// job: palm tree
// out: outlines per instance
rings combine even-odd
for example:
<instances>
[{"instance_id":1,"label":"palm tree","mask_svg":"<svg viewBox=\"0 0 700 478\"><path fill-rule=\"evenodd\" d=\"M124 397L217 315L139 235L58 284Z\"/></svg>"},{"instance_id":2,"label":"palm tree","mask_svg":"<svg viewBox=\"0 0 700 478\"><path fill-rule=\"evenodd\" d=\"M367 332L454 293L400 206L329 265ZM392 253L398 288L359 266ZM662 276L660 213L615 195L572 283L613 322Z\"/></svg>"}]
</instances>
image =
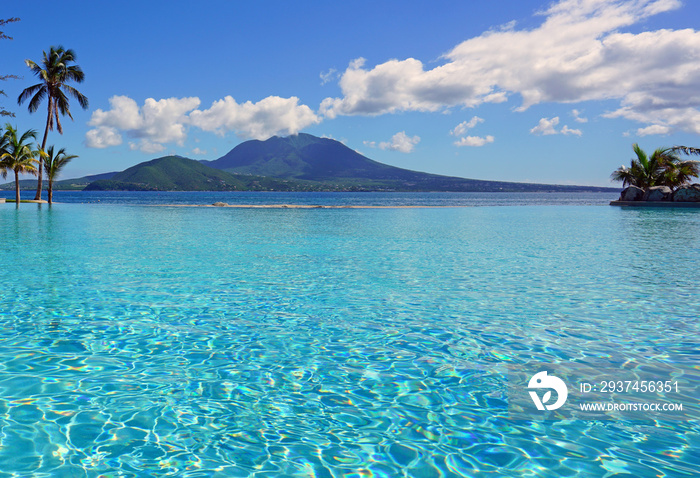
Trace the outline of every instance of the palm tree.
<instances>
[{"instance_id":1,"label":"palm tree","mask_svg":"<svg viewBox=\"0 0 700 478\"><path fill-rule=\"evenodd\" d=\"M2 161L3 174L5 178L7 170L14 170L15 180L16 203L19 208L20 201L19 174L24 173L37 174L36 158L38 151L32 150L28 142L31 139L36 139L36 130L29 130L25 132L19 137L17 130L8 123L5 128L4 140L5 144L3 153L0 157L0 161Z\"/></svg>"},{"instance_id":2,"label":"palm tree","mask_svg":"<svg viewBox=\"0 0 700 478\"><path fill-rule=\"evenodd\" d=\"M83 109L88 109L88 101L87 97L71 86L65 83L72 81L82 83L84 79L84 73L78 65L69 65L75 62L76 56L72 49L65 49L61 46L56 47L52 46L48 54L44 50L41 65L28 59L24 61L35 75L40 78L41 82L23 90L18 99L18 105L29 99L28 109L31 114L37 111L41 102L48 97L48 113L45 131L40 149L45 150L48 131L54 129L54 121L59 134L63 133L59 115L67 115L72 119L67 95L74 97ZM41 199L42 183L42 160L40 160L37 190L35 199Z\"/></svg>"},{"instance_id":3,"label":"palm tree","mask_svg":"<svg viewBox=\"0 0 700 478\"><path fill-rule=\"evenodd\" d=\"M629 168L622 166L612 173L611 178L616 181L623 181L623 188L630 185L639 187L643 189L650 187L659 185L660 179L663 175L664 171L664 158L669 148L659 148L649 157L644 150L636 143L632 145L636 158L631 160Z\"/></svg>"},{"instance_id":4,"label":"palm tree","mask_svg":"<svg viewBox=\"0 0 700 478\"><path fill-rule=\"evenodd\" d=\"M54 146L52 145L47 150L44 157L44 167L48 182L48 203L52 205L53 183L61 171L70 161L79 156L73 155L67 155L64 148L60 149L54 156Z\"/></svg>"},{"instance_id":5,"label":"palm tree","mask_svg":"<svg viewBox=\"0 0 700 478\"><path fill-rule=\"evenodd\" d=\"M677 153L700 155L700 149L682 146L677 146L670 148L657 148L650 157L636 143L632 146L636 156L630 163L630 167L621 166L611 174L611 180L622 181L624 187L631 185L644 189L655 186L667 186L674 189L688 183L693 177L697 177L700 173L700 162L693 160L682 160Z\"/></svg>"}]
</instances>

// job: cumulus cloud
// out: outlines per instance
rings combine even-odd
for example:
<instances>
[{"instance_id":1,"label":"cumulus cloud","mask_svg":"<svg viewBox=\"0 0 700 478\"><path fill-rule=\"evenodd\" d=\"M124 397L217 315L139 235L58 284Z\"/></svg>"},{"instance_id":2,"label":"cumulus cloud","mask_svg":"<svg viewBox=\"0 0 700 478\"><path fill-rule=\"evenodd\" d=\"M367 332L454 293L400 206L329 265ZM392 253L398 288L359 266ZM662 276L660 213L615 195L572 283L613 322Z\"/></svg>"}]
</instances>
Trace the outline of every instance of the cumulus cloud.
<instances>
[{"instance_id":1,"label":"cumulus cloud","mask_svg":"<svg viewBox=\"0 0 700 478\"><path fill-rule=\"evenodd\" d=\"M560 131L556 129L560 121L560 117L554 117L552 118L541 118L538 124L530 130L530 133L540 135L554 135L558 134L569 135L575 135L580 136L583 134L581 130L570 128L565 124Z\"/></svg>"},{"instance_id":2,"label":"cumulus cloud","mask_svg":"<svg viewBox=\"0 0 700 478\"><path fill-rule=\"evenodd\" d=\"M209 109L201 111L197 110L190 113L190 123L203 130L212 132L222 135L231 131L243 138L266 139L274 135L292 135L311 125L319 123L321 119L306 105L299 105L299 97L282 98L277 96L270 96L256 103L248 102L238 104L232 96L227 96L223 99L215 101Z\"/></svg>"},{"instance_id":3,"label":"cumulus cloud","mask_svg":"<svg viewBox=\"0 0 700 478\"><path fill-rule=\"evenodd\" d=\"M165 144L172 143L182 146L186 140L188 128L193 127L223 135L231 131L243 138L265 139L276 134L293 134L310 125L320 122L320 118L306 105L300 105L297 97L285 98L270 96L256 103L248 102L239 104L230 96L214 102L209 109L199 111L200 99L196 97L159 99L148 98L140 108L135 100L125 96L115 96L109 99L111 109L105 111L98 109L92 115L88 125L95 127L86 133L86 146L100 148L122 144L122 134L134 140L128 143L131 149L151 153L166 150Z\"/></svg>"},{"instance_id":4,"label":"cumulus cloud","mask_svg":"<svg viewBox=\"0 0 700 478\"><path fill-rule=\"evenodd\" d=\"M192 154L200 156L202 155L206 155L207 153L207 151L199 148L200 147L196 147L192 150Z\"/></svg>"},{"instance_id":5,"label":"cumulus cloud","mask_svg":"<svg viewBox=\"0 0 700 478\"><path fill-rule=\"evenodd\" d=\"M517 94L521 99L519 111L543 102L572 103L595 100L619 100L620 106L611 116L700 133L700 50L700 32L692 29L676 30L665 29L633 33L622 31L654 15L681 7L680 0L561 0L540 13L545 20L536 28L517 30L513 24L498 30L491 30L463 42L444 55L442 64L430 69L415 58L395 59L368 68L364 59L353 60L340 78L342 97L323 99L319 112L330 118L340 115L374 115L404 111L435 111L456 106L472 107L487 102L500 102Z\"/></svg>"},{"instance_id":6,"label":"cumulus cloud","mask_svg":"<svg viewBox=\"0 0 700 478\"><path fill-rule=\"evenodd\" d=\"M86 134L86 145L91 148L105 148L122 144L123 139L116 128L105 126L99 126L99 127L88 131Z\"/></svg>"},{"instance_id":7,"label":"cumulus cloud","mask_svg":"<svg viewBox=\"0 0 700 478\"><path fill-rule=\"evenodd\" d=\"M92 114L91 119L88 124L92 126L104 126L124 130L129 130L141 128L143 122L138 105L133 99L125 96L114 96L108 100L112 109L105 111L98 109Z\"/></svg>"},{"instance_id":8,"label":"cumulus cloud","mask_svg":"<svg viewBox=\"0 0 700 478\"><path fill-rule=\"evenodd\" d=\"M139 139L139 141L129 143L131 148L150 153L161 151L166 148L162 144L173 142L181 146L186 138L187 113L199 106L200 101L197 97L185 98L171 98L158 100L147 98L141 108L134 100L125 96L115 96L109 99L111 109L107 111L99 109L94 111L88 124L97 127L86 132L86 145L93 147L105 147L121 144L121 135L119 131L123 131L131 138Z\"/></svg>"},{"instance_id":9,"label":"cumulus cloud","mask_svg":"<svg viewBox=\"0 0 700 478\"><path fill-rule=\"evenodd\" d=\"M546 118L541 118L537 126L533 127L529 132L533 134L546 135L553 135L558 133L555 128L558 124L560 120L558 116L550 119Z\"/></svg>"},{"instance_id":10,"label":"cumulus cloud","mask_svg":"<svg viewBox=\"0 0 700 478\"><path fill-rule=\"evenodd\" d=\"M485 137L473 136L469 136L461 138L453 144L457 145L455 146L463 147L467 146L472 147L479 147L483 146L488 143L493 143L495 139L490 134Z\"/></svg>"},{"instance_id":11,"label":"cumulus cloud","mask_svg":"<svg viewBox=\"0 0 700 478\"><path fill-rule=\"evenodd\" d=\"M397 151L404 153L411 153L420 141L420 137L418 136L409 137L404 131L394 134L389 142L379 142L379 149ZM369 144L365 142L366 145L375 145L374 141Z\"/></svg>"}]
</instances>

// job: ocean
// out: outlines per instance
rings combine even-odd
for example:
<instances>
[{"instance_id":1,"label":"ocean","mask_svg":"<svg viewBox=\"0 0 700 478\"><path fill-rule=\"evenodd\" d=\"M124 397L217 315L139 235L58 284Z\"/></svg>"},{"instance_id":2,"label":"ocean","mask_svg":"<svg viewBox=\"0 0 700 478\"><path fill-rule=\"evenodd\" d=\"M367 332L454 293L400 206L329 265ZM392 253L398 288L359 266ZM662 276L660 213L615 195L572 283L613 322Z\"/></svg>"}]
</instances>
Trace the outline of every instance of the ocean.
<instances>
[{"instance_id":1,"label":"ocean","mask_svg":"<svg viewBox=\"0 0 700 478\"><path fill-rule=\"evenodd\" d=\"M700 323L700 210L623 209L606 205L616 194L502 193L56 193L56 205L0 204L2 284L0 295L0 477L230 477L234 476L421 477L693 476L700 474ZM635 401L682 404L682 412L658 417L647 411L589 416L573 408L583 397L584 382L610 387L607 381L631 382ZM557 410L548 394L539 398L552 411L540 412L530 400L532 383L516 381L518 374L546 370L568 385L568 403ZM451 206L434 208L330 209L177 207L218 201L236 204ZM596 399L620 402L617 392Z\"/></svg>"}]
</instances>

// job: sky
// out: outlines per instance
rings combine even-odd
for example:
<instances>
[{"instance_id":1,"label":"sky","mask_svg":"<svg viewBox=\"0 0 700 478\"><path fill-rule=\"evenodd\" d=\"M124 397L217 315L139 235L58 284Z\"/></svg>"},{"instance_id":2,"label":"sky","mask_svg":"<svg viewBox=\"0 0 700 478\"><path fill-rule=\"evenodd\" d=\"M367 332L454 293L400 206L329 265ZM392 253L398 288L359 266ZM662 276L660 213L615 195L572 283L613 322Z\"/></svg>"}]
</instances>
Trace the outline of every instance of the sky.
<instances>
[{"instance_id":1,"label":"sky","mask_svg":"<svg viewBox=\"0 0 700 478\"><path fill-rule=\"evenodd\" d=\"M477 179L610 186L609 173L632 158L633 142L646 150L675 145L700 147L700 32L696 30L700 4L695 0L492 0L488 2L424 0L336 2L325 0L198 1L125 1L115 2L34 0L3 5L0 18L19 17L21 21L5 25L3 31L14 39L0 41L0 74L21 76L0 83L0 105L17 115L9 121L21 130L36 129L41 140L46 122L46 104L33 114L16 101L22 90L38 82L23 60L39 61L52 45L73 49L86 81L73 85L90 99L87 111L71 100L72 117L63 119L64 134L51 130L47 142L79 156L62 172L63 179L123 169L168 154L213 161L244 141L302 132L334 139L376 161L414 170Z\"/></svg>"}]
</instances>

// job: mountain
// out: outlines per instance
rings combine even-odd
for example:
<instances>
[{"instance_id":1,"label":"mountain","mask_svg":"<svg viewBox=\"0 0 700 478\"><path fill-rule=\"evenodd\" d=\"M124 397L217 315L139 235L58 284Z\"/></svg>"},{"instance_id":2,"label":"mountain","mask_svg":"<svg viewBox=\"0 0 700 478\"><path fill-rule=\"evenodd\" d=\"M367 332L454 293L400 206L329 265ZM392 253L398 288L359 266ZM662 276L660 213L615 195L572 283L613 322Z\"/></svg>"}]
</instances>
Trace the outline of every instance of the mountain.
<instances>
[{"instance_id":1,"label":"mountain","mask_svg":"<svg viewBox=\"0 0 700 478\"><path fill-rule=\"evenodd\" d=\"M614 188L553 185L476 180L418 172L391 166L371 160L335 140L301 134L285 137L273 137L263 141L252 140L240 144L224 156L214 161L198 161L178 156L168 156L141 163L120 172L59 181L55 183L55 189L174 191L439 191L472 192L601 191L618 191ZM36 187L36 180L21 181L21 188ZM14 183L7 183L0 188L9 189L14 187Z\"/></svg>"},{"instance_id":2,"label":"mountain","mask_svg":"<svg viewBox=\"0 0 700 478\"><path fill-rule=\"evenodd\" d=\"M104 179L92 182L86 186L84 190L95 190L190 191L223 191L246 190L295 190L303 186L296 182L256 176L232 174L227 172L211 168L197 161L179 156L166 156L136 165L112 176L108 179Z\"/></svg>"},{"instance_id":3,"label":"mountain","mask_svg":"<svg viewBox=\"0 0 700 478\"><path fill-rule=\"evenodd\" d=\"M236 173L251 174L289 179L298 179L316 181L332 181L349 178L369 180L386 179L391 180L413 178L417 173L394 167L371 160L335 140L301 133L283 138L275 136L265 141L251 140L240 144L224 156L214 161L205 163L210 167Z\"/></svg>"},{"instance_id":4,"label":"mountain","mask_svg":"<svg viewBox=\"0 0 700 478\"><path fill-rule=\"evenodd\" d=\"M301 133L283 138L275 136L264 141L253 140L242 143L225 155L215 161L201 161L208 166L231 173L252 174L282 179L293 179L324 183L330 190L348 188L359 190L433 191L457 191L461 192L486 191L611 191L611 188L553 185L476 180L420 172L399 168L374 161L334 140Z\"/></svg>"}]
</instances>

